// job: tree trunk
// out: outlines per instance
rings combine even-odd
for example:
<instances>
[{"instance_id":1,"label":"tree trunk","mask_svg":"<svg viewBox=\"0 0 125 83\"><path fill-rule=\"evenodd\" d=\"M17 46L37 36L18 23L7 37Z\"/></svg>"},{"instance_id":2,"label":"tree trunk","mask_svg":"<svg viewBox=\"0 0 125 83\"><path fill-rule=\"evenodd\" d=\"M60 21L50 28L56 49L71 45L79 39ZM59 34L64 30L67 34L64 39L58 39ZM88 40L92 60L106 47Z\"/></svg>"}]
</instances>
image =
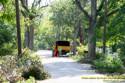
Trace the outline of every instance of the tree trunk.
<instances>
[{"instance_id":1,"label":"tree trunk","mask_svg":"<svg viewBox=\"0 0 125 83\"><path fill-rule=\"evenodd\" d=\"M73 56L74 55L76 55L76 51L77 41L76 43L77 35L75 31L73 40L72 44L73 49L72 47ZM77 31L77 30L76 29L76 31Z\"/></svg>"},{"instance_id":2,"label":"tree trunk","mask_svg":"<svg viewBox=\"0 0 125 83\"><path fill-rule=\"evenodd\" d=\"M25 42L25 47L29 48L29 40L30 42L29 33L29 25L28 27L26 20L27 22L27 19L23 20L25 21L25 37L24 44ZM28 6L28 0L24 0L24 3L27 8ZM26 18L27 18L27 16L23 16Z\"/></svg>"},{"instance_id":3,"label":"tree trunk","mask_svg":"<svg viewBox=\"0 0 125 83\"><path fill-rule=\"evenodd\" d=\"M32 51L33 50L34 44L34 28L32 24L31 24L29 32L29 47Z\"/></svg>"},{"instance_id":4,"label":"tree trunk","mask_svg":"<svg viewBox=\"0 0 125 83\"><path fill-rule=\"evenodd\" d=\"M91 61L92 60L95 58L96 52L96 42L95 31L95 27L92 26L95 26L95 23L91 21L90 23L90 27L88 31L88 57Z\"/></svg>"},{"instance_id":5,"label":"tree trunk","mask_svg":"<svg viewBox=\"0 0 125 83\"><path fill-rule=\"evenodd\" d=\"M97 18L96 14L97 10L96 9L96 4L97 6L96 0L91 0L91 18L89 22L90 23L88 31L88 58L89 56L90 60L93 60L95 58L96 52L96 33L95 35L96 31L95 33L96 29L95 31L96 27L96 16Z\"/></svg>"},{"instance_id":6,"label":"tree trunk","mask_svg":"<svg viewBox=\"0 0 125 83\"><path fill-rule=\"evenodd\" d=\"M82 45L84 42L84 30L82 26L81 21L79 21L79 26L78 24L79 32L78 30L79 36L79 40Z\"/></svg>"},{"instance_id":7,"label":"tree trunk","mask_svg":"<svg viewBox=\"0 0 125 83\"><path fill-rule=\"evenodd\" d=\"M30 42L29 35L29 27L27 25L25 28L25 38L24 43L25 41L25 47L29 48L29 40Z\"/></svg>"},{"instance_id":8,"label":"tree trunk","mask_svg":"<svg viewBox=\"0 0 125 83\"><path fill-rule=\"evenodd\" d=\"M76 48L77 44L77 40L79 28L77 27L79 27L79 23L77 21L76 24L74 26L74 32L73 36L72 49L73 55L76 55L76 50L77 52Z\"/></svg>"},{"instance_id":9,"label":"tree trunk","mask_svg":"<svg viewBox=\"0 0 125 83\"><path fill-rule=\"evenodd\" d=\"M17 32L18 45L18 56L21 57L22 52L21 48L22 50L21 43L21 34L20 25L20 21L19 8L19 0L15 0L16 8L16 20Z\"/></svg>"},{"instance_id":10,"label":"tree trunk","mask_svg":"<svg viewBox=\"0 0 125 83\"><path fill-rule=\"evenodd\" d=\"M106 51L106 35L107 23L107 11L108 13L107 8L108 3L107 0L105 0L104 4L105 2L104 6L105 10L104 15L104 24L103 37L103 52L105 55Z\"/></svg>"},{"instance_id":11,"label":"tree trunk","mask_svg":"<svg viewBox=\"0 0 125 83\"><path fill-rule=\"evenodd\" d=\"M103 52L105 55L106 51L106 27L107 27L105 23L103 30Z\"/></svg>"},{"instance_id":12,"label":"tree trunk","mask_svg":"<svg viewBox=\"0 0 125 83\"><path fill-rule=\"evenodd\" d=\"M26 27L25 32L25 47L30 48L28 49L33 50L33 49L34 45L33 47L34 43L34 28L32 24L31 23L29 27L26 23L25 25L26 26L25 29ZM27 8L28 6L28 0L24 0L25 3L24 3ZM31 16L27 17L24 18L30 18L28 19L33 20L33 17Z\"/></svg>"}]
</instances>

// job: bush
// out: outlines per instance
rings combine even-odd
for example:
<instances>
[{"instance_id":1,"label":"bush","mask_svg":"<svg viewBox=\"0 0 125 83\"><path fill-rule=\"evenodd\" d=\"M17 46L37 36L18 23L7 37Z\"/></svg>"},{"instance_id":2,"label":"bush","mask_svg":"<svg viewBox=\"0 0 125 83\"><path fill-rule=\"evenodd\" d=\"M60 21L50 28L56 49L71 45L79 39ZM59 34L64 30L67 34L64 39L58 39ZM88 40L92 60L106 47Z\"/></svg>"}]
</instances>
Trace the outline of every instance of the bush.
<instances>
[{"instance_id":1,"label":"bush","mask_svg":"<svg viewBox=\"0 0 125 83\"><path fill-rule=\"evenodd\" d=\"M47 79L48 75L43 71L43 68L37 66L33 66L31 67L25 71L23 71L22 76L23 77L26 79L29 79L30 77L31 76L35 78L37 80L42 80Z\"/></svg>"},{"instance_id":2,"label":"bush","mask_svg":"<svg viewBox=\"0 0 125 83\"><path fill-rule=\"evenodd\" d=\"M28 77L30 78L26 80L22 79L24 80L19 80L15 83L37 83L34 77Z\"/></svg>"},{"instance_id":3,"label":"bush","mask_svg":"<svg viewBox=\"0 0 125 83\"><path fill-rule=\"evenodd\" d=\"M124 50L125 48L120 48L122 49L118 49L118 51L117 51L120 57L124 64L125 66L125 51Z\"/></svg>"},{"instance_id":4,"label":"bush","mask_svg":"<svg viewBox=\"0 0 125 83\"><path fill-rule=\"evenodd\" d=\"M23 73L22 71L22 77L26 78L24 79L29 79L30 76L34 77L35 79L40 80L46 79L50 76L44 71L43 65L41 63L40 59L37 55L33 54L31 54L32 52L30 50L26 49L25 50L23 54L23 57L19 59L19 64L18 64L22 69Z\"/></svg>"},{"instance_id":5,"label":"bush","mask_svg":"<svg viewBox=\"0 0 125 83\"><path fill-rule=\"evenodd\" d=\"M71 57L78 62L83 63L83 62L85 55L84 51L86 50L85 46L81 44L79 44L81 45L77 47L77 54L76 55L72 55Z\"/></svg>"},{"instance_id":6,"label":"bush","mask_svg":"<svg viewBox=\"0 0 125 83\"><path fill-rule=\"evenodd\" d=\"M12 27L13 29L13 27L9 25L7 25L4 23L0 21L0 56L6 55L12 53L12 49L14 36L12 33L13 33Z\"/></svg>"},{"instance_id":7,"label":"bush","mask_svg":"<svg viewBox=\"0 0 125 83\"><path fill-rule=\"evenodd\" d=\"M78 62L82 63L84 59L84 56L77 55L74 56L74 55L70 57Z\"/></svg>"},{"instance_id":8,"label":"bush","mask_svg":"<svg viewBox=\"0 0 125 83\"><path fill-rule=\"evenodd\" d=\"M116 45L115 47L117 48L117 52L120 56L120 57L124 64L125 66L125 39L123 37L121 41L120 39L119 41Z\"/></svg>"},{"instance_id":9,"label":"bush","mask_svg":"<svg viewBox=\"0 0 125 83\"><path fill-rule=\"evenodd\" d=\"M17 81L21 81L25 79L24 78L28 80L30 77L34 77L35 79L42 80L48 78L48 74L44 71L43 65L41 63L40 59L37 55L33 54L30 50L26 49L22 55L23 56L19 59L18 60L17 56L1 56L0 59L0 81L1 83L6 82L17 83ZM32 53L32 55L30 54Z\"/></svg>"},{"instance_id":10,"label":"bush","mask_svg":"<svg viewBox=\"0 0 125 83\"><path fill-rule=\"evenodd\" d=\"M25 83L37 83L34 77L30 77L29 79L25 81ZM19 83L23 83L24 82L19 82Z\"/></svg>"},{"instance_id":11,"label":"bush","mask_svg":"<svg viewBox=\"0 0 125 83\"><path fill-rule=\"evenodd\" d=\"M14 56L2 56L0 59L0 68L1 66L0 73L0 77L1 75L0 79L1 83L3 83L7 81L9 81L11 83L13 82L14 83L21 78L21 73L19 72L19 68L17 66L17 58Z\"/></svg>"},{"instance_id":12,"label":"bush","mask_svg":"<svg viewBox=\"0 0 125 83\"><path fill-rule=\"evenodd\" d=\"M12 54L12 53L14 49L12 49L12 44L10 43L6 43L8 44L3 44L1 48L0 49L0 56L4 56L10 54L8 55Z\"/></svg>"},{"instance_id":13,"label":"bush","mask_svg":"<svg viewBox=\"0 0 125 83\"><path fill-rule=\"evenodd\" d=\"M123 63L119 57L117 56L107 55L106 57L106 55L102 57L101 58L94 61L94 67L100 71L101 72L116 73L114 72L123 73L123 69L124 69Z\"/></svg>"},{"instance_id":14,"label":"bush","mask_svg":"<svg viewBox=\"0 0 125 83\"><path fill-rule=\"evenodd\" d=\"M78 55L79 55L83 56L84 54L85 48L81 43L80 46L77 47L77 49Z\"/></svg>"},{"instance_id":15,"label":"bush","mask_svg":"<svg viewBox=\"0 0 125 83\"><path fill-rule=\"evenodd\" d=\"M96 59L99 59L103 57L104 56L106 56L102 53L98 53L97 51L96 55Z\"/></svg>"},{"instance_id":16,"label":"bush","mask_svg":"<svg viewBox=\"0 0 125 83\"><path fill-rule=\"evenodd\" d=\"M85 53L89 52L88 51L88 47L86 45L80 44L81 45L77 47L77 51L79 55L83 55L84 57Z\"/></svg>"}]
</instances>

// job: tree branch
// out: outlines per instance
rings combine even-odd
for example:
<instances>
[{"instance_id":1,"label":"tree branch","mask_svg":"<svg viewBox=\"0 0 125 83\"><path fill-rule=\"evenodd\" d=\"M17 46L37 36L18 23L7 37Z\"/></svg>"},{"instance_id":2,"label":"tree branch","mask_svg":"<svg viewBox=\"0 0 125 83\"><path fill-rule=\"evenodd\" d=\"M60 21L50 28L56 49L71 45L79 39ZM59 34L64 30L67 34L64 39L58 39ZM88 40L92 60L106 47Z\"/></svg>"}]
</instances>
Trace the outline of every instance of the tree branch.
<instances>
[{"instance_id":1,"label":"tree branch","mask_svg":"<svg viewBox=\"0 0 125 83\"><path fill-rule=\"evenodd\" d=\"M80 10L84 13L86 17L90 19L92 17L88 14L87 10L86 12L85 10L81 5L80 1L79 0L75 0L76 5L78 6Z\"/></svg>"},{"instance_id":2,"label":"tree branch","mask_svg":"<svg viewBox=\"0 0 125 83\"><path fill-rule=\"evenodd\" d=\"M21 11L21 12L24 17L28 17L28 13L26 11L22 10Z\"/></svg>"},{"instance_id":3,"label":"tree branch","mask_svg":"<svg viewBox=\"0 0 125 83\"><path fill-rule=\"evenodd\" d=\"M34 2L32 4L31 10L32 9L37 6L39 6L38 9L39 10L43 8L48 7L48 3L47 5L40 6L41 4L40 5L41 1L42 0L35 1L37 0L34 0Z\"/></svg>"},{"instance_id":4,"label":"tree branch","mask_svg":"<svg viewBox=\"0 0 125 83\"><path fill-rule=\"evenodd\" d=\"M125 9L125 4L123 5L119 8L117 8L108 13L107 16L110 16L116 13L121 10Z\"/></svg>"},{"instance_id":5,"label":"tree branch","mask_svg":"<svg viewBox=\"0 0 125 83\"><path fill-rule=\"evenodd\" d=\"M38 9L42 9L43 8L48 7L48 3L47 5L42 6Z\"/></svg>"},{"instance_id":6,"label":"tree branch","mask_svg":"<svg viewBox=\"0 0 125 83\"><path fill-rule=\"evenodd\" d=\"M118 12L123 9L125 9L125 4L122 5L122 6L113 10L106 15L109 16L110 16ZM98 13L102 10L105 0L102 0L102 1L97 11L98 16L100 14Z\"/></svg>"},{"instance_id":7,"label":"tree branch","mask_svg":"<svg viewBox=\"0 0 125 83\"><path fill-rule=\"evenodd\" d=\"M35 0L34 0L32 4L32 8L35 7Z\"/></svg>"},{"instance_id":8,"label":"tree branch","mask_svg":"<svg viewBox=\"0 0 125 83\"><path fill-rule=\"evenodd\" d=\"M114 10L113 10L106 15L109 16L110 16L118 12L120 9L116 9Z\"/></svg>"},{"instance_id":9,"label":"tree branch","mask_svg":"<svg viewBox=\"0 0 125 83\"><path fill-rule=\"evenodd\" d=\"M100 14L98 13L102 10L104 3L105 0L102 0L97 10L97 14Z\"/></svg>"},{"instance_id":10,"label":"tree branch","mask_svg":"<svg viewBox=\"0 0 125 83\"><path fill-rule=\"evenodd\" d=\"M24 1L25 0L20 0L23 8L28 12L30 12Z\"/></svg>"}]
</instances>

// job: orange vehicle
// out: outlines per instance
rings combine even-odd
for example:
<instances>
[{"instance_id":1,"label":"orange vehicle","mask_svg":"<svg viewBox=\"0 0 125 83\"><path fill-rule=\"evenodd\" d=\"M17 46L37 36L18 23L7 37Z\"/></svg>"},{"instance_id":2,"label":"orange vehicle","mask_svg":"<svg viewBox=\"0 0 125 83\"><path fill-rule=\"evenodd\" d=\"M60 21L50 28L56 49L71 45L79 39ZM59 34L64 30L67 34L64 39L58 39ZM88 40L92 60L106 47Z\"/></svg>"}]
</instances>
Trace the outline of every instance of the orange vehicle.
<instances>
[{"instance_id":1,"label":"orange vehicle","mask_svg":"<svg viewBox=\"0 0 125 83\"><path fill-rule=\"evenodd\" d=\"M70 43L69 41L56 41L54 46L53 47L53 56L57 57L58 56L64 55L69 52L70 52L71 48Z\"/></svg>"}]
</instances>

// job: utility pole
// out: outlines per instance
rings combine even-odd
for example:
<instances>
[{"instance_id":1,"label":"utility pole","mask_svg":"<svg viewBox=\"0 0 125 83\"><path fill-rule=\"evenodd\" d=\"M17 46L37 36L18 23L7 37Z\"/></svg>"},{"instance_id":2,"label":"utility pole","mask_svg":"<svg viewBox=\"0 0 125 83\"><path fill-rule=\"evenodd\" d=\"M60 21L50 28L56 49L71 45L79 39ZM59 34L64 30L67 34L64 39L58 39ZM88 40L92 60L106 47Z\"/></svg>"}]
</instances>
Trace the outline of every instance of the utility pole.
<instances>
[{"instance_id":1,"label":"utility pole","mask_svg":"<svg viewBox=\"0 0 125 83\"><path fill-rule=\"evenodd\" d=\"M21 43L21 35L20 24L20 20L19 7L19 0L15 0L15 3L16 7L15 5L16 9L16 21L17 33L17 37L18 49L18 57L21 57L22 52L21 48L22 50Z\"/></svg>"}]
</instances>

